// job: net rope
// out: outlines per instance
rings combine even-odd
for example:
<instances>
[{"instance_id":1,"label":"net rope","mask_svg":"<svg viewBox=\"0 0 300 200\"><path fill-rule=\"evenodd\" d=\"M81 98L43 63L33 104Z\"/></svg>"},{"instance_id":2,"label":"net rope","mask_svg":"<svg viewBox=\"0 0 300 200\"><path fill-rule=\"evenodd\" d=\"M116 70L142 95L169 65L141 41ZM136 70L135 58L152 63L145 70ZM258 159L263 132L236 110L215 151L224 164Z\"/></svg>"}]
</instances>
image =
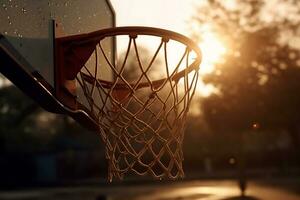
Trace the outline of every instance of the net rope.
<instances>
[{"instance_id":1,"label":"net rope","mask_svg":"<svg viewBox=\"0 0 300 200\"><path fill-rule=\"evenodd\" d=\"M99 132L105 144L106 157L108 161L108 177L109 181L116 179L123 179L125 175L149 175L159 179L169 178L174 179L184 177L182 144L184 136L184 131L187 114L191 100L195 92L198 79L198 68L199 62L191 62L191 49L187 46L182 55L179 55L179 63L174 67L169 67L168 45L170 38L161 37L161 41L156 49L152 59L147 63L143 63L137 43L138 35L129 35L128 42L128 46L123 60L118 66L111 60L105 51L102 42L103 38L99 40L91 57L95 58L94 69L84 66L77 76L77 84L82 90L90 112L99 125ZM137 67L140 73L138 77L133 80L125 76L129 57L130 55L134 55L137 62ZM114 80L110 81L100 80L97 76L102 67L99 63L99 57L104 58L106 64L113 73ZM160 65L160 70L164 70L166 75L163 79L155 80L151 77L151 69L154 68L157 58L161 52L164 57L163 64ZM179 69L184 64L184 70Z\"/></svg>"}]
</instances>

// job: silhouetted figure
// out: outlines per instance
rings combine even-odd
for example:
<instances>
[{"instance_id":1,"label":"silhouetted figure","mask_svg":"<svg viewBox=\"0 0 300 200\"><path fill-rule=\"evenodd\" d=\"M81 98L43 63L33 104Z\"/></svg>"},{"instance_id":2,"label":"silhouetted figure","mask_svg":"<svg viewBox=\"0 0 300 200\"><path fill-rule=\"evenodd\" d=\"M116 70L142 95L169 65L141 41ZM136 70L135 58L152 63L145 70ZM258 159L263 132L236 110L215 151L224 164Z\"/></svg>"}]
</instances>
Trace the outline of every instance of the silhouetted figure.
<instances>
[{"instance_id":1,"label":"silhouetted figure","mask_svg":"<svg viewBox=\"0 0 300 200\"><path fill-rule=\"evenodd\" d=\"M241 194L241 197L245 197L245 193L247 185L247 183L245 177L240 176L238 181Z\"/></svg>"},{"instance_id":2,"label":"silhouetted figure","mask_svg":"<svg viewBox=\"0 0 300 200\"><path fill-rule=\"evenodd\" d=\"M241 153L239 157L240 157L238 161L238 183L240 190L242 199L244 199L246 190L247 188L247 180L246 176L245 161L245 156L242 150Z\"/></svg>"}]
</instances>

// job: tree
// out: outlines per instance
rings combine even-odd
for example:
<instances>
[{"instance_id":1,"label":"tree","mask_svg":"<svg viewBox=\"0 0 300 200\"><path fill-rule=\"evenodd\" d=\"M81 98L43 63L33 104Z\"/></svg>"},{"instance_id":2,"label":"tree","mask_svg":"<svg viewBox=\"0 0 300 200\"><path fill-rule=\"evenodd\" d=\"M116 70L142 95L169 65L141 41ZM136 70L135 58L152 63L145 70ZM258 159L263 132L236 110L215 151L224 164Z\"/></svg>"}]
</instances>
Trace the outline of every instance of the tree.
<instances>
[{"instance_id":1,"label":"tree","mask_svg":"<svg viewBox=\"0 0 300 200\"><path fill-rule=\"evenodd\" d=\"M87 131L82 128L67 116L58 115L47 112L40 107L40 106L25 95L17 88L10 84L0 86L0 149L1 153L10 152L27 152L54 151L59 150L63 139L67 136L83 146L95 146L95 140L96 134L85 134ZM86 144L90 142L90 145Z\"/></svg>"},{"instance_id":2,"label":"tree","mask_svg":"<svg viewBox=\"0 0 300 200\"><path fill-rule=\"evenodd\" d=\"M228 48L224 63L216 64L214 72L208 75L204 76L204 81L214 85L220 92L202 100L202 109L206 120L210 126L215 132L219 132L231 134L240 134L258 128L272 130L284 130L289 131L291 138L297 148L299 147L300 139L299 133L300 111L300 81L300 56L299 47L290 41L300 37L298 26L300 22L300 9L297 1L285 1L280 4L282 9L286 9L287 13L283 15L277 12L276 6L270 11L268 7L270 1L263 0L231 1L236 3L228 4L229 1L213 0L209 0L200 7L193 21L198 27L203 27L198 33L196 29L194 35L201 40L201 31L208 28L209 30L214 32L227 44Z\"/></svg>"}]
</instances>

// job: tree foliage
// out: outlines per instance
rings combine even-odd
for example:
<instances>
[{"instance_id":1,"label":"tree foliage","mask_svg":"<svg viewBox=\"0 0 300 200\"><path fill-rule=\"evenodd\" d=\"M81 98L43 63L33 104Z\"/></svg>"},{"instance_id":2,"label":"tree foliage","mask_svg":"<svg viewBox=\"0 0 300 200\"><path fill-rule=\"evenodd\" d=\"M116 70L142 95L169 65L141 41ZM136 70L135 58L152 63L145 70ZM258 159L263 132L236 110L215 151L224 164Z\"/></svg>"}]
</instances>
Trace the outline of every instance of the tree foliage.
<instances>
[{"instance_id":1,"label":"tree foliage","mask_svg":"<svg viewBox=\"0 0 300 200\"><path fill-rule=\"evenodd\" d=\"M87 133L89 132L81 127L73 120L66 116L53 114L42 109L38 104L22 93L19 89L12 85L8 84L8 85L0 87L0 153L9 152L39 152L62 151L69 148L71 149L77 147L91 147L99 144L100 138L95 134Z\"/></svg>"},{"instance_id":2,"label":"tree foliage","mask_svg":"<svg viewBox=\"0 0 300 200\"><path fill-rule=\"evenodd\" d=\"M300 32L299 28L300 18L300 9L298 1L288 1L280 2L281 9L288 12L284 14L280 13L277 4L270 12L269 5L271 1L255 0L246 0L248 1L237 0L232 4L228 4L229 1L214 0L210 0L199 7L197 14L192 21L197 27L193 34L201 39L201 33L207 29L216 33L227 46L227 53L223 62L216 65L213 73L204 76L204 81L213 85L217 88L219 92L203 99L202 108L205 118L211 128L218 132L241 133L258 127L271 130L278 129L288 130L295 141L299 141L300 99L300 50L300 45L293 42L300 38Z\"/></svg>"}]
</instances>

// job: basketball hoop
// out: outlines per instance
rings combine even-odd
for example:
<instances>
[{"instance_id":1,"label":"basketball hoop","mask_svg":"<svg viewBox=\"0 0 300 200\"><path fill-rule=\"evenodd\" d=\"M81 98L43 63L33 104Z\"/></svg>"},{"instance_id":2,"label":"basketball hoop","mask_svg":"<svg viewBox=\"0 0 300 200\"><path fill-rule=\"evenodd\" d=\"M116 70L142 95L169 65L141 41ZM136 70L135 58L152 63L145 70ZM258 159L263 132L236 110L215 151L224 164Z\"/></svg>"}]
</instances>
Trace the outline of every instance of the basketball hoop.
<instances>
[{"instance_id":1,"label":"basketball hoop","mask_svg":"<svg viewBox=\"0 0 300 200\"><path fill-rule=\"evenodd\" d=\"M60 38L56 40L57 62L57 68L61 69L57 90L57 97L66 103L72 109L82 108L81 102L85 102L87 111L99 125L99 132L106 149L106 157L109 163L108 176L109 181L115 179L122 179L126 175L150 175L158 179L170 178L174 179L183 177L184 173L182 163L183 159L182 144L187 113L197 84L199 67L201 60L201 53L198 45L188 38L177 33L161 29L144 27L120 27L101 30L88 34ZM121 64L117 64L109 59L103 47L103 41L107 38L116 38L127 36L128 45ZM161 39L152 57L146 64L142 62L142 55L137 40L145 36ZM170 67L169 45L171 41L184 47L184 51L177 55L178 63ZM127 63L130 56L134 56L137 76L134 80L127 77L125 72L128 68ZM113 81L96 78L104 67L109 68L113 76ZM74 83L76 79L78 87L82 88L84 100L79 100L74 91ZM159 73L153 73L159 55L164 56L159 65ZM92 69L87 67L85 63L92 57L96 58ZM100 57L104 60L106 64L99 64ZM62 94L61 89L67 91L70 95Z\"/></svg>"}]
</instances>

